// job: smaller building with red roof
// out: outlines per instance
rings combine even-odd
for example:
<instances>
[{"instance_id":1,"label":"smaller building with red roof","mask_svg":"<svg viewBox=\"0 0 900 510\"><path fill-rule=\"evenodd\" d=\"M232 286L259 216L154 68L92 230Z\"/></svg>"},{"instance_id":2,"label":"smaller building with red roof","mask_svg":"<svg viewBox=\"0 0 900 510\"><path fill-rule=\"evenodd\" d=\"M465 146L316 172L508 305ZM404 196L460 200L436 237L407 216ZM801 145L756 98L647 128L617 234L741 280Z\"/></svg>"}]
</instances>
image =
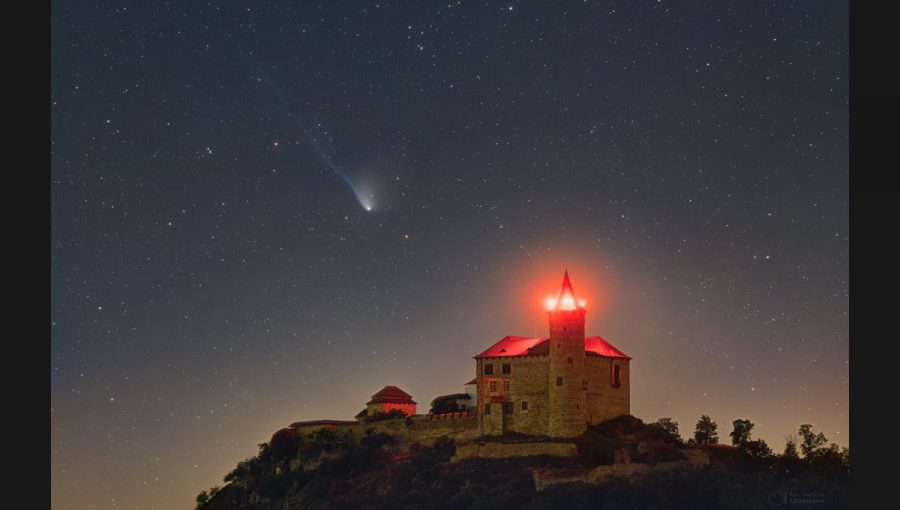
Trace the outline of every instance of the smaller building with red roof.
<instances>
[{"instance_id":1,"label":"smaller building with red roof","mask_svg":"<svg viewBox=\"0 0 900 510\"><path fill-rule=\"evenodd\" d=\"M396 386L388 385L383 388L371 397L371 399L366 405L366 416L372 416L379 413L388 413L393 410L400 410L405 414L410 416L416 414L416 409L417 403L412 400L412 396Z\"/></svg>"}]
</instances>

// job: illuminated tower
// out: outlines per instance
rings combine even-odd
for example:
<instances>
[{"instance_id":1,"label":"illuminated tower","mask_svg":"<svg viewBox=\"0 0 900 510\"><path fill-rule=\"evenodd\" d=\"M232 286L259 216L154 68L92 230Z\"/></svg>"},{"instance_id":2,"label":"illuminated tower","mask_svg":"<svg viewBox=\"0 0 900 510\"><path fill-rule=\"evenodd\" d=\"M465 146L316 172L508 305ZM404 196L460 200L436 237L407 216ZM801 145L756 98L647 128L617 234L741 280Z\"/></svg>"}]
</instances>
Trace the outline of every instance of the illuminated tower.
<instances>
[{"instance_id":1,"label":"illuminated tower","mask_svg":"<svg viewBox=\"0 0 900 510\"><path fill-rule=\"evenodd\" d=\"M555 437L571 437L579 435L586 430L585 325L586 312L582 303L576 300L572 286L566 270L561 288L555 300L547 304L550 330L549 343L549 395L548 399L549 413L549 435Z\"/></svg>"}]
</instances>

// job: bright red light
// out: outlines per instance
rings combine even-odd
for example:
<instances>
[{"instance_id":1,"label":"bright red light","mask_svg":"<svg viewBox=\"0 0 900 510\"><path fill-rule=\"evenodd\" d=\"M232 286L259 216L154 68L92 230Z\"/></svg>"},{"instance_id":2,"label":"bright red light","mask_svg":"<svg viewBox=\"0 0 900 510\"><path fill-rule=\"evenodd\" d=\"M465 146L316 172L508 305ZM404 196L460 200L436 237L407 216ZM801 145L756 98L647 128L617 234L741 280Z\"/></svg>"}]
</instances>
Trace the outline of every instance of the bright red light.
<instances>
[{"instance_id":1,"label":"bright red light","mask_svg":"<svg viewBox=\"0 0 900 510\"><path fill-rule=\"evenodd\" d=\"M553 297L547 297L545 301L545 304L547 311L553 310L553 307L554 309L556 303L556 299Z\"/></svg>"},{"instance_id":2,"label":"bright red light","mask_svg":"<svg viewBox=\"0 0 900 510\"><path fill-rule=\"evenodd\" d=\"M583 300L576 301L574 292L566 270L560 290L556 298L548 298L545 303L548 311L559 310L571 311L580 308L584 309L585 301Z\"/></svg>"}]
</instances>

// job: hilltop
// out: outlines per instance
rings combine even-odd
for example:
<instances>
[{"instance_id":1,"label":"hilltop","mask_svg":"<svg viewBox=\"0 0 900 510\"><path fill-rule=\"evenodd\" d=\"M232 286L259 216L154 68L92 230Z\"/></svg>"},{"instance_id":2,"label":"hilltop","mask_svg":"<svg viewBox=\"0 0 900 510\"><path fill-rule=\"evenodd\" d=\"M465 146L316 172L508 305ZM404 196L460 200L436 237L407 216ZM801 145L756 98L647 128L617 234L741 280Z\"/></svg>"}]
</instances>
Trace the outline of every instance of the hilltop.
<instances>
[{"instance_id":1,"label":"hilltop","mask_svg":"<svg viewBox=\"0 0 900 510\"><path fill-rule=\"evenodd\" d=\"M571 441L514 434L459 442L447 435L420 440L401 431L412 424L410 419L386 417L361 425L362 433L355 436L326 428L305 434L289 428L276 432L269 443L260 444L260 454L239 464L225 479L227 485L197 499L199 510L279 510L364 508L373 509L464 509L563 508L748 509L781 507L827 509L848 507L849 467L836 456L813 459L755 454L726 445L688 445L667 431L625 414L597 425ZM504 457L530 450L538 453L517 457Z\"/></svg>"}]
</instances>

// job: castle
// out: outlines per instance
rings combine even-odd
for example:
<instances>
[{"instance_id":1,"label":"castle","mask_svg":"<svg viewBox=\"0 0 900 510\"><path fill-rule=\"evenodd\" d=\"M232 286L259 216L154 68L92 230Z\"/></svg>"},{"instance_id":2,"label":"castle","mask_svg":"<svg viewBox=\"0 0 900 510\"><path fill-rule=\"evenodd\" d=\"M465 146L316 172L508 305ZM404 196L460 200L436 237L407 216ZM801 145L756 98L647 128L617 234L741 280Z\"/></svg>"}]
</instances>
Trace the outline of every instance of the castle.
<instances>
[{"instance_id":1,"label":"castle","mask_svg":"<svg viewBox=\"0 0 900 510\"><path fill-rule=\"evenodd\" d=\"M499 435L509 431L532 435L558 437L574 437L584 432L588 424L595 424L622 414L630 414L629 357L598 336L585 337L585 302L577 300L566 270L560 290L556 297L548 302L549 338L530 338L506 336L475 357L479 432L483 435Z\"/></svg>"},{"instance_id":2,"label":"castle","mask_svg":"<svg viewBox=\"0 0 900 510\"><path fill-rule=\"evenodd\" d=\"M432 411L427 415L416 415L416 403L409 394L395 386L386 386L374 395L354 421L320 420L293 423L290 427L302 433L313 433L323 428L340 428L360 434L371 419L398 409L411 418L410 426L419 440L426 433L436 437L441 434L459 434L458 438L501 435L510 431L536 436L573 437L584 433L587 426L630 412L629 357L599 336L585 337L585 303L576 299L567 270L557 296L548 302L549 338L506 336L476 356L476 377L464 385L465 393L438 396L432 402Z\"/></svg>"}]
</instances>

